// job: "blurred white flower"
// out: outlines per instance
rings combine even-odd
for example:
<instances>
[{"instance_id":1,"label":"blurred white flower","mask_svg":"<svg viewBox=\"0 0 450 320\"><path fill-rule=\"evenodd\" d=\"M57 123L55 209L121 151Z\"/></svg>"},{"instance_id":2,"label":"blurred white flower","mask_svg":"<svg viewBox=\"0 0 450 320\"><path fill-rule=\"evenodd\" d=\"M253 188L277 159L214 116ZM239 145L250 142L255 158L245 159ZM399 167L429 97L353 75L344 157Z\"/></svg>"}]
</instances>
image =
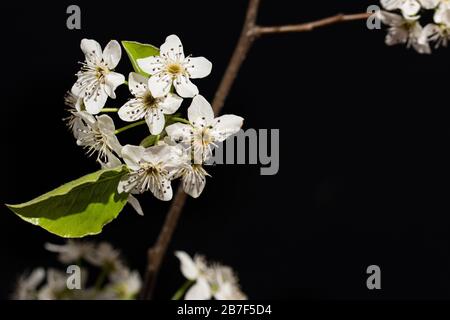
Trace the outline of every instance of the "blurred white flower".
<instances>
[{"instance_id":1,"label":"blurred white flower","mask_svg":"<svg viewBox=\"0 0 450 320\"><path fill-rule=\"evenodd\" d=\"M191 125L180 123L176 123L166 127L166 131L169 136L177 142L181 142L193 148L194 158L193 160L195 164L200 164L207 160L212 155L212 151L217 142L221 142L230 136L238 132L242 126L244 118L234 115L223 115L214 119L214 113L211 106L203 96L197 94L193 99L188 111L188 119Z\"/></svg>"},{"instance_id":2,"label":"blurred white flower","mask_svg":"<svg viewBox=\"0 0 450 320\"><path fill-rule=\"evenodd\" d=\"M182 44L177 35L171 35L166 38L165 43L160 48L160 56L153 56L137 60L139 67L151 76L148 82L148 86L154 97L161 97L168 94L173 84L178 94L182 97L192 97L198 94L198 87L189 80L208 76L211 72L212 66L211 62L203 57L185 57Z\"/></svg>"},{"instance_id":3,"label":"blurred white flower","mask_svg":"<svg viewBox=\"0 0 450 320\"><path fill-rule=\"evenodd\" d=\"M124 269L120 272L112 273L111 277L112 283L107 286L105 290L113 293L112 296L116 296L116 299L120 299L125 300L134 299L139 292L142 286L142 281L140 276L137 271L131 271L128 269Z\"/></svg>"},{"instance_id":4,"label":"blurred white flower","mask_svg":"<svg viewBox=\"0 0 450 320\"><path fill-rule=\"evenodd\" d=\"M405 18L409 18L418 14L421 8L428 9L435 9L438 4L440 0L381 0L381 4L385 9L390 11L400 9L402 13Z\"/></svg>"},{"instance_id":5,"label":"blurred white flower","mask_svg":"<svg viewBox=\"0 0 450 320\"><path fill-rule=\"evenodd\" d=\"M71 130L75 137L76 133L77 135L78 128L77 123L78 125L77 117L78 119L77 112L82 111L86 108L84 108L83 99L75 95L70 91L68 91L65 96L64 99L64 104L65 102L67 112L69 112L69 115L63 119L66 123L67 127Z\"/></svg>"},{"instance_id":6,"label":"blurred white flower","mask_svg":"<svg viewBox=\"0 0 450 320\"><path fill-rule=\"evenodd\" d=\"M106 242L101 242L90 251L85 257L86 260L93 265L98 267L102 267L112 272L120 270L123 266L122 262L120 258L120 252L112 247L112 245Z\"/></svg>"},{"instance_id":7,"label":"blurred white flower","mask_svg":"<svg viewBox=\"0 0 450 320\"><path fill-rule=\"evenodd\" d=\"M19 278L14 292L12 298L16 300L33 300L37 298L37 289L45 277L45 270L42 268L38 268L34 270L28 275L23 275Z\"/></svg>"},{"instance_id":8,"label":"blurred white flower","mask_svg":"<svg viewBox=\"0 0 450 320\"><path fill-rule=\"evenodd\" d=\"M155 135L161 133L164 128L165 122L164 114L172 114L176 112L180 106L183 99L176 94L168 93L161 97L155 98L147 87L148 78L133 72L130 73L128 82L130 91L135 97L123 105L118 112L120 118L125 121L132 122L145 118L151 134Z\"/></svg>"},{"instance_id":9,"label":"blurred white flower","mask_svg":"<svg viewBox=\"0 0 450 320\"><path fill-rule=\"evenodd\" d=\"M101 47L97 41L84 38L81 42L81 48L85 56L85 60L80 71L77 74L78 79L72 88L72 93L76 96L83 97L83 101L86 107L86 111L92 114L98 114L104 106L108 97L115 98L115 89L121 84L125 83L125 77L121 74L111 71L116 67L120 60L121 56L121 49L120 45L117 41L113 40L109 42L103 52Z\"/></svg>"},{"instance_id":10,"label":"blurred white flower","mask_svg":"<svg viewBox=\"0 0 450 320\"><path fill-rule=\"evenodd\" d=\"M62 299L64 293L67 289L67 274L62 272L55 269L47 269L47 275L46 282L42 288L38 292L38 300L55 300Z\"/></svg>"},{"instance_id":11,"label":"blurred white flower","mask_svg":"<svg viewBox=\"0 0 450 320\"><path fill-rule=\"evenodd\" d=\"M97 161L104 167L111 168L116 167L122 164L118 157L114 153L120 156L122 146L120 144L115 134L115 126L113 120L107 115L93 116L85 111L81 111L77 113L75 138L77 139L77 144L87 149L87 154L91 155L97 152Z\"/></svg>"},{"instance_id":12,"label":"blurred white flower","mask_svg":"<svg viewBox=\"0 0 450 320\"><path fill-rule=\"evenodd\" d=\"M86 256L90 255L95 249L93 244L88 242L77 241L71 240L67 240L66 244L60 245L49 243L47 243L44 245L47 250L51 252L58 253L58 259L61 263L68 264L75 262L79 262L81 260L86 258Z\"/></svg>"},{"instance_id":13,"label":"blurred white flower","mask_svg":"<svg viewBox=\"0 0 450 320\"><path fill-rule=\"evenodd\" d=\"M384 11L380 11L376 13L378 17L385 24L390 26L386 39L386 44L390 46L398 44L405 44L408 48L412 46L416 51L422 54L428 54L432 52L428 43L421 41L423 36L423 29L418 20L419 17L411 18L405 18L400 15Z\"/></svg>"},{"instance_id":14,"label":"blurred white flower","mask_svg":"<svg viewBox=\"0 0 450 320\"><path fill-rule=\"evenodd\" d=\"M186 291L185 300L207 300L213 297L217 300L244 300L248 298L245 295L241 290L238 283L238 280L233 271L230 267L217 264L210 266L207 265L203 257L196 255L193 260L186 252L180 251L176 251L175 254L180 261L180 265L181 271L185 278L195 283Z\"/></svg>"},{"instance_id":15,"label":"blurred white flower","mask_svg":"<svg viewBox=\"0 0 450 320\"><path fill-rule=\"evenodd\" d=\"M140 194L148 190L150 190L156 198L165 201L171 200L172 194L171 179L173 174L179 165L179 160L176 155L172 146L164 145L159 145L147 148L140 146L125 145L122 150L122 156L130 171L130 173L123 177L118 186L119 193L123 192Z\"/></svg>"}]
</instances>

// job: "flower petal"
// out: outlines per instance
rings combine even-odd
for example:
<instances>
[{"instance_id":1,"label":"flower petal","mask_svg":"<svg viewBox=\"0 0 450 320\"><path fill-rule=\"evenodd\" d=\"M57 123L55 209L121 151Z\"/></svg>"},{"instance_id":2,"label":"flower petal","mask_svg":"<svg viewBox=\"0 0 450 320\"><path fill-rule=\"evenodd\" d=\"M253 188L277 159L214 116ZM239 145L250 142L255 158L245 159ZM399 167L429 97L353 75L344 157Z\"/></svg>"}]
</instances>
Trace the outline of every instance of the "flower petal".
<instances>
[{"instance_id":1,"label":"flower petal","mask_svg":"<svg viewBox=\"0 0 450 320\"><path fill-rule=\"evenodd\" d=\"M81 49L85 55L86 61L92 64L96 64L101 61L102 57L102 50L100 45L97 41L90 39L82 39L80 45Z\"/></svg>"},{"instance_id":2,"label":"flower petal","mask_svg":"<svg viewBox=\"0 0 450 320\"><path fill-rule=\"evenodd\" d=\"M189 125L181 123L176 123L166 127L166 131L168 135L169 136L174 140L178 142L185 141L189 139L191 137L192 133L192 127Z\"/></svg>"},{"instance_id":3,"label":"flower petal","mask_svg":"<svg viewBox=\"0 0 450 320\"><path fill-rule=\"evenodd\" d=\"M404 17L406 18L414 16L420 11L421 7L421 5L415 0L405 0L400 7Z\"/></svg>"},{"instance_id":4,"label":"flower petal","mask_svg":"<svg viewBox=\"0 0 450 320\"><path fill-rule=\"evenodd\" d=\"M152 75L156 74L162 71L164 67L162 62L162 58L159 56L152 56L145 58L137 59L137 63L140 68L145 72L151 75Z\"/></svg>"},{"instance_id":5,"label":"flower petal","mask_svg":"<svg viewBox=\"0 0 450 320\"><path fill-rule=\"evenodd\" d=\"M142 96L147 92L148 88L147 89L148 78L137 73L133 72L132 71L129 75L128 81L129 89L132 94L137 97L141 97Z\"/></svg>"},{"instance_id":6,"label":"flower petal","mask_svg":"<svg viewBox=\"0 0 450 320\"><path fill-rule=\"evenodd\" d=\"M169 201L172 199L173 193L170 181L167 179L162 178L161 180L160 178L161 184L159 184L155 181L151 182L149 186L152 193L156 198L162 201Z\"/></svg>"},{"instance_id":7,"label":"flower petal","mask_svg":"<svg viewBox=\"0 0 450 320\"><path fill-rule=\"evenodd\" d=\"M97 83L92 86L92 88L89 92L85 92L86 94L83 100L86 107L86 111L90 113L91 114L98 114L104 106L107 100L108 96L103 86L98 83Z\"/></svg>"},{"instance_id":8,"label":"flower petal","mask_svg":"<svg viewBox=\"0 0 450 320\"><path fill-rule=\"evenodd\" d=\"M207 281L202 277L197 280L197 281L187 292L184 299L187 300L207 300L211 299L211 289Z\"/></svg>"},{"instance_id":9,"label":"flower petal","mask_svg":"<svg viewBox=\"0 0 450 320\"><path fill-rule=\"evenodd\" d=\"M145 151L145 148L141 146L127 145L122 148L121 154L125 162L129 168L136 171L140 169L140 167L139 162L143 159Z\"/></svg>"},{"instance_id":10,"label":"flower petal","mask_svg":"<svg viewBox=\"0 0 450 320\"><path fill-rule=\"evenodd\" d=\"M147 113L147 109L139 99L132 99L127 102L119 109L118 114L119 116L123 121L132 122L136 121L143 118L146 114Z\"/></svg>"},{"instance_id":11,"label":"flower petal","mask_svg":"<svg viewBox=\"0 0 450 320\"><path fill-rule=\"evenodd\" d=\"M178 36L174 35L169 35L166 39L164 44L161 45L160 50L160 55L165 58L168 58L173 61L180 61L180 62L184 60L184 54L183 47L181 41Z\"/></svg>"},{"instance_id":12,"label":"flower petal","mask_svg":"<svg viewBox=\"0 0 450 320\"><path fill-rule=\"evenodd\" d=\"M162 97L166 95L170 92L170 89L172 84L172 80L170 76L168 75L164 75L160 73L153 76L149 78L148 84L148 88L153 96L156 97Z\"/></svg>"},{"instance_id":13,"label":"flower petal","mask_svg":"<svg viewBox=\"0 0 450 320\"><path fill-rule=\"evenodd\" d=\"M193 171L186 174L183 178L183 190L189 195L194 198L198 198L202 192L206 184L206 179L204 175L198 174L197 174Z\"/></svg>"},{"instance_id":14,"label":"flower petal","mask_svg":"<svg viewBox=\"0 0 450 320\"><path fill-rule=\"evenodd\" d=\"M120 44L115 40L111 40L107 45L104 50L103 53L103 59L106 65L109 69L114 69L118 64L121 58L121 53L122 55Z\"/></svg>"},{"instance_id":15,"label":"flower petal","mask_svg":"<svg viewBox=\"0 0 450 320\"><path fill-rule=\"evenodd\" d=\"M169 93L165 99L161 102L160 106L162 107L164 115L165 114L172 114L176 112L178 110L182 103L183 99L177 95L175 94Z\"/></svg>"},{"instance_id":16,"label":"flower petal","mask_svg":"<svg viewBox=\"0 0 450 320\"><path fill-rule=\"evenodd\" d=\"M214 120L215 124L213 126L212 130L216 140L217 139L220 142L239 131L243 124L243 118L235 115L222 115Z\"/></svg>"},{"instance_id":17,"label":"flower petal","mask_svg":"<svg viewBox=\"0 0 450 320\"><path fill-rule=\"evenodd\" d=\"M161 133L164 128L165 120L164 114L158 109L153 109L146 113L146 121L149 128L151 134L154 135Z\"/></svg>"},{"instance_id":18,"label":"flower petal","mask_svg":"<svg viewBox=\"0 0 450 320\"><path fill-rule=\"evenodd\" d=\"M125 77L121 74L114 72L109 72L105 77L105 90L108 95L112 98L116 98L115 91L117 87L125 82Z\"/></svg>"},{"instance_id":19,"label":"flower petal","mask_svg":"<svg viewBox=\"0 0 450 320\"><path fill-rule=\"evenodd\" d=\"M187 76L183 75L179 75L173 83L175 87L178 94L182 97L186 98L190 98L196 96L199 92L199 91L196 85L191 82Z\"/></svg>"},{"instance_id":20,"label":"flower petal","mask_svg":"<svg viewBox=\"0 0 450 320\"><path fill-rule=\"evenodd\" d=\"M143 216L144 214L141 206L137 198L130 194L128 197L128 202L139 215Z\"/></svg>"},{"instance_id":21,"label":"flower petal","mask_svg":"<svg viewBox=\"0 0 450 320\"><path fill-rule=\"evenodd\" d=\"M186 60L187 64L186 63L185 67L189 73L190 77L194 79L198 78L202 78L207 76L211 73L212 67L212 63L207 59L203 57L197 57L193 58L189 56Z\"/></svg>"},{"instance_id":22,"label":"flower petal","mask_svg":"<svg viewBox=\"0 0 450 320\"><path fill-rule=\"evenodd\" d=\"M180 268L183 275L186 279L190 280L194 280L198 279L199 271L194 261L186 252L182 251L177 251L176 250L175 255L180 261Z\"/></svg>"},{"instance_id":23,"label":"flower petal","mask_svg":"<svg viewBox=\"0 0 450 320\"><path fill-rule=\"evenodd\" d=\"M208 101L201 95L196 95L193 99L191 104L188 109L188 118L191 123L195 126L199 126L201 124L208 125L212 123L214 119L214 113L212 108Z\"/></svg>"},{"instance_id":24,"label":"flower petal","mask_svg":"<svg viewBox=\"0 0 450 320\"><path fill-rule=\"evenodd\" d=\"M381 4L385 9L390 11L393 10L398 9L401 5L404 0L380 0Z\"/></svg>"}]
</instances>

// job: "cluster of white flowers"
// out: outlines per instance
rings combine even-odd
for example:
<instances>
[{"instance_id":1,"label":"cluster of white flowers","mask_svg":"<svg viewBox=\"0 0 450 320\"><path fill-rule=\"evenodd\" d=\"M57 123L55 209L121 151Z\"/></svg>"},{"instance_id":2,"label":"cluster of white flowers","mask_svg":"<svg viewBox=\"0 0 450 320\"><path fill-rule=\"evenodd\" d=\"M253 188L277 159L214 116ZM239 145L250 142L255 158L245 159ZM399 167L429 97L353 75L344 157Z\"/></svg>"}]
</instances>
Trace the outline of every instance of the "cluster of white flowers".
<instances>
[{"instance_id":1,"label":"cluster of white flowers","mask_svg":"<svg viewBox=\"0 0 450 320\"><path fill-rule=\"evenodd\" d=\"M381 0L382 8L392 12L380 11L377 14L379 19L389 26L386 42L387 45L406 44L408 48L413 47L418 53L427 54L431 53L430 43L434 43L435 48L442 46L446 47L450 39L450 0ZM432 21L426 22L427 14L432 14Z\"/></svg>"},{"instance_id":2,"label":"cluster of white flowers","mask_svg":"<svg viewBox=\"0 0 450 320\"><path fill-rule=\"evenodd\" d=\"M111 168L121 165L123 161L130 171L119 184L118 191L130 194L129 201L138 212L142 213L139 203L131 194L140 194L148 190L158 199L167 201L172 198L171 180L180 178L185 192L195 198L202 194L208 174L203 166L212 155L213 148L240 129L243 123L243 118L233 115L225 115L215 118L211 105L200 95L197 86L190 80L205 77L211 72L212 63L203 57L186 57L180 39L175 35L169 35L160 48L159 56L152 56L136 60L139 68L151 76L149 77L133 72L129 73L128 82L129 91L133 97L118 110L118 117L125 122L145 121L151 134L156 138L152 146L130 145L122 146L116 136L117 131L113 119L108 115L102 113L108 98L116 98L115 89L126 81L124 76L114 71L121 58L121 47L117 41L110 41L103 51L100 45L94 40L82 39L81 48L85 55L85 61L77 75L78 79L66 97L66 103L69 107L70 115L68 124L77 140L77 144L86 148L89 155L96 153L98 162L104 167ZM166 116L174 114L181 106L184 98L193 98L187 111L188 119L176 118L170 125L166 125Z\"/></svg>"},{"instance_id":3,"label":"cluster of white flowers","mask_svg":"<svg viewBox=\"0 0 450 320\"><path fill-rule=\"evenodd\" d=\"M187 300L210 300L212 297L217 300L246 300L247 298L245 294L240 289L237 278L233 271L230 267L219 264L207 264L204 257L197 255L192 259L186 252L178 251L174 253L180 261L180 265L182 274L192 284L185 294L184 299Z\"/></svg>"},{"instance_id":4,"label":"cluster of white flowers","mask_svg":"<svg viewBox=\"0 0 450 320\"><path fill-rule=\"evenodd\" d=\"M102 300L123 300L135 298L141 288L141 277L137 271L132 271L125 265L120 256L120 252L115 249L108 243L103 242L98 244L87 242L77 242L70 239L65 245L58 245L47 243L45 246L47 250L58 253L58 260L65 265L87 263L91 266L99 268L100 272L94 285L87 286L89 275L88 268L83 267L81 270L81 289L68 289L67 282L69 275L65 272L50 267L47 271L43 268L38 268L34 270L29 274L22 275L19 279L12 298L20 300L61 300L65 299Z\"/></svg>"}]
</instances>

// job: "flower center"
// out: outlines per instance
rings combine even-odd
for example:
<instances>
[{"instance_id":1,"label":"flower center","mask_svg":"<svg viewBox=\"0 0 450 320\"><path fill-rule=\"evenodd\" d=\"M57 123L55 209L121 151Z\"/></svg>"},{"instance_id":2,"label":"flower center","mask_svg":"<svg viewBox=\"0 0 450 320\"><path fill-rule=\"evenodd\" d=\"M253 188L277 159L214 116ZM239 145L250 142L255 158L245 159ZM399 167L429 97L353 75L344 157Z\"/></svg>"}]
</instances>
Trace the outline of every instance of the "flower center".
<instances>
[{"instance_id":1,"label":"flower center","mask_svg":"<svg viewBox=\"0 0 450 320\"><path fill-rule=\"evenodd\" d=\"M167 72L174 76L181 74L183 70L183 67L178 63L172 63L167 66Z\"/></svg>"},{"instance_id":2,"label":"flower center","mask_svg":"<svg viewBox=\"0 0 450 320\"><path fill-rule=\"evenodd\" d=\"M101 66L97 66L96 69L96 76L98 80L100 80L104 79L104 78L109 71L106 67Z\"/></svg>"},{"instance_id":3,"label":"flower center","mask_svg":"<svg viewBox=\"0 0 450 320\"><path fill-rule=\"evenodd\" d=\"M155 107L156 102L156 98L153 97L151 93L147 93L143 98L143 103L146 107L150 108Z\"/></svg>"}]
</instances>

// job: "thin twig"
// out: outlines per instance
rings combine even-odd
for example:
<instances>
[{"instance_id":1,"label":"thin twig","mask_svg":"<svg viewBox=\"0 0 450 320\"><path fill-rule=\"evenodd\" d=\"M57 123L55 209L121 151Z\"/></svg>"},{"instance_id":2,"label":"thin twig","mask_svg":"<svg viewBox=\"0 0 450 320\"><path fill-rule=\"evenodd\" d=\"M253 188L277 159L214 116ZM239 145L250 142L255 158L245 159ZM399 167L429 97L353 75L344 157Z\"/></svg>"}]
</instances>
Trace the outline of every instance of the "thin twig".
<instances>
[{"instance_id":1,"label":"thin twig","mask_svg":"<svg viewBox=\"0 0 450 320\"><path fill-rule=\"evenodd\" d=\"M332 25L338 23L350 21L361 20L365 20L372 14L368 13L360 13L358 14L349 14L351 15L338 14L334 16L322 19L316 21L299 24L276 26L257 26L254 32L258 35L263 35L281 33L298 32L302 32L311 31L317 28Z\"/></svg>"},{"instance_id":2,"label":"thin twig","mask_svg":"<svg viewBox=\"0 0 450 320\"><path fill-rule=\"evenodd\" d=\"M215 114L219 114L224 105L226 99L235 81L241 66L245 59L254 41L258 36L275 33L311 31L316 28L341 22L365 19L370 15L364 13L360 14L346 15L341 14L331 17L312 22L296 25L276 26L264 27L255 25L260 4L260 0L250 0L243 28L236 46L213 100L212 105ZM153 247L148 250L148 263L144 281L144 285L141 295L141 299L152 299L157 277L164 257L187 198L181 186L179 186L166 217L165 221L157 240Z\"/></svg>"}]
</instances>

